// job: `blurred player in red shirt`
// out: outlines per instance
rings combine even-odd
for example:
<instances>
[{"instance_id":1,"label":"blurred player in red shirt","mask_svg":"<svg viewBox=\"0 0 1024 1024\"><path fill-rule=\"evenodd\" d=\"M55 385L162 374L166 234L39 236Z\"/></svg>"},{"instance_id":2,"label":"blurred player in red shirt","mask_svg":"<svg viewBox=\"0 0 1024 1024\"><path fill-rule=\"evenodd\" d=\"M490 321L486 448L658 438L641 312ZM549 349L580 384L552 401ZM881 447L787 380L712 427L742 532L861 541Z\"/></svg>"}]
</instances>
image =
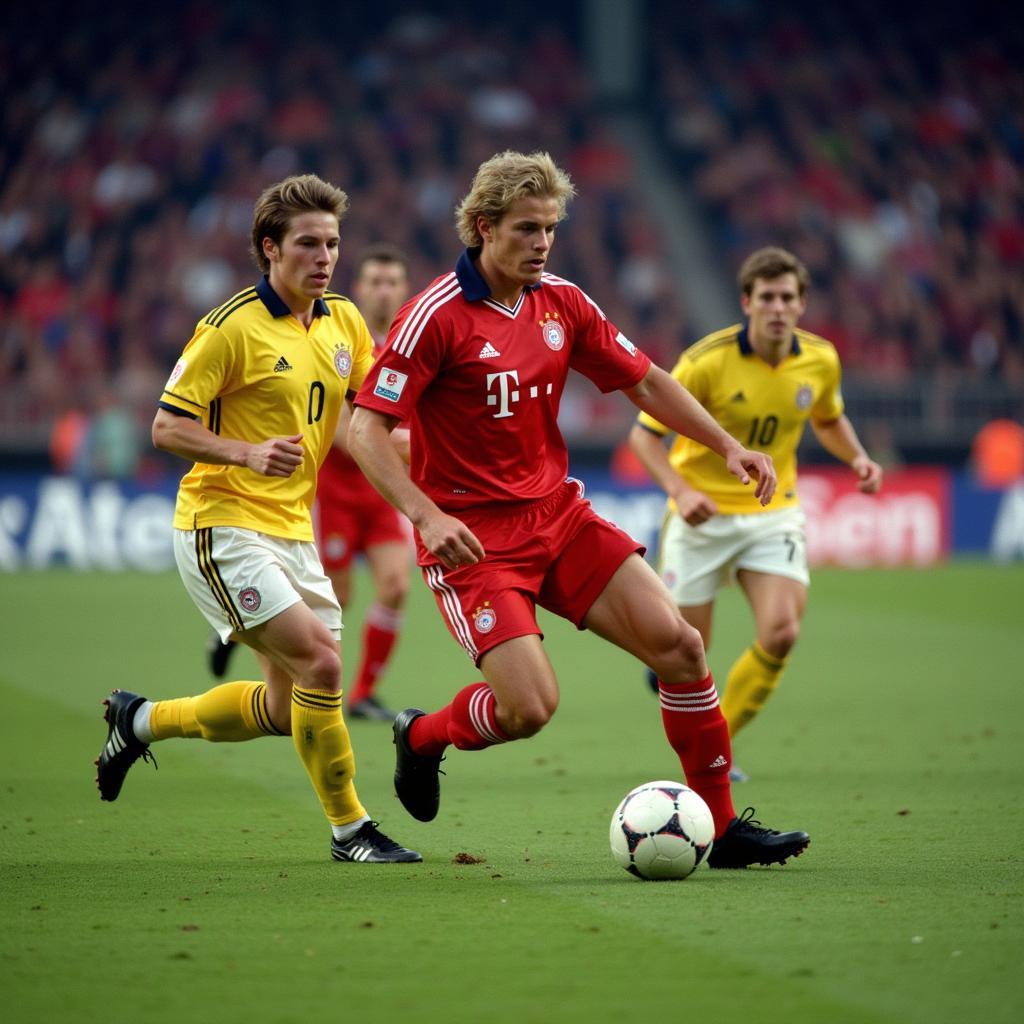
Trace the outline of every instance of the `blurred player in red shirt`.
<instances>
[{"instance_id":1,"label":"blurred player in red shirt","mask_svg":"<svg viewBox=\"0 0 1024 1024\"><path fill-rule=\"evenodd\" d=\"M568 370L580 371L604 392L622 390L641 410L713 449L765 505L775 492L776 474L770 457L741 447L671 375L652 364L575 284L545 272L556 230L575 188L547 154L504 152L483 163L456 214L460 237L467 247L453 271L440 277L399 311L380 356L357 395L347 442L370 482L410 519L416 532L419 563L450 631L485 677L459 690L451 703L430 715L411 707L395 717L396 791L405 808L420 821L434 819L440 803L439 764L449 744L468 751L531 736L547 724L558 705L558 684L535 619L537 603L621 647L655 670L659 679L664 729L690 784L711 808L717 833L709 864L722 868L777 863L802 852L810 840L804 832L778 833L733 810L728 772L731 760L728 732L698 632L686 623L660 578L642 558L642 546L593 511L578 482L567 478L568 453L556 420ZM393 428L408 419L411 439L409 470L388 438Z\"/></svg>"},{"instance_id":2,"label":"blurred player in red shirt","mask_svg":"<svg viewBox=\"0 0 1024 1024\"><path fill-rule=\"evenodd\" d=\"M367 611L362 631L361 660L348 690L347 717L393 721L396 714L379 703L374 690L387 665L401 629L412 564L411 528L407 520L369 483L345 447L350 412L345 407L333 446L319 473L314 520L322 562L343 610L348 608L352 591L352 562L355 555L362 552L372 574L375 591L374 602ZM368 326L378 353L382 347L392 320L409 295L408 264L403 252L392 246L377 245L363 251L356 264L352 295ZM393 440L403 445L405 440L391 435Z\"/></svg>"}]
</instances>

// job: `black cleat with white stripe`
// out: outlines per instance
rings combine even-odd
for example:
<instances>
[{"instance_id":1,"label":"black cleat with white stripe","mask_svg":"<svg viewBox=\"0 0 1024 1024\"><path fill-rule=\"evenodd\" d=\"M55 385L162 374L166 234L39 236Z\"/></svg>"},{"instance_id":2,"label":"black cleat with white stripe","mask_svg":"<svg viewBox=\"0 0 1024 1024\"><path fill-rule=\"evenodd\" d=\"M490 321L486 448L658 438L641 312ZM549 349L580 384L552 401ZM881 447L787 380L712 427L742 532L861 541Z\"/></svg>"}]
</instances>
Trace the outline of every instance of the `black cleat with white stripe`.
<instances>
[{"instance_id":1,"label":"black cleat with white stripe","mask_svg":"<svg viewBox=\"0 0 1024 1024\"><path fill-rule=\"evenodd\" d=\"M422 862L422 857L418 852L404 848L378 830L379 822L369 821L364 823L354 835L344 841L332 837L331 853L334 860L363 863L405 863Z\"/></svg>"},{"instance_id":2,"label":"black cleat with white stripe","mask_svg":"<svg viewBox=\"0 0 1024 1024\"><path fill-rule=\"evenodd\" d=\"M97 770L96 781L102 801L114 801L118 797L128 770L140 757L156 766L156 762L147 745L137 739L132 728L134 714L145 698L131 692L115 689L104 702L105 708L104 717L108 724L107 740L96 762Z\"/></svg>"}]
</instances>

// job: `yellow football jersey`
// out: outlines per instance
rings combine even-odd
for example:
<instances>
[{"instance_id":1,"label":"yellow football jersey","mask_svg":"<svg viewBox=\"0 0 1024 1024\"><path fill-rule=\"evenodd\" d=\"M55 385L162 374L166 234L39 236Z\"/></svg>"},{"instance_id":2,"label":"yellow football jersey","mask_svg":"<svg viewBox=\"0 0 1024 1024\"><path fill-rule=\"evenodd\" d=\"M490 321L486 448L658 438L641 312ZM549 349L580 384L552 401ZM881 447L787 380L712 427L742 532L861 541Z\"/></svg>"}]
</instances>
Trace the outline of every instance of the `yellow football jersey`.
<instances>
[{"instance_id":1,"label":"yellow football jersey","mask_svg":"<svg viewBox=\"0 0 1024 1024\"><path fill-rule=\"evenodd\" d=\"M750 346L745 325L735 325L701 339L684 352L671 372L730 434L746 447L771 454L779 477L776 495L768 508L762 508L751 485L745 486L728 471L722 457L688 437L676 436L668 456L673 467L692 487L713 498L722 514L755 513L798 505L796 450L808 418L827 423L842 416L844 408L840 387L841 370L837 352L831 342L798 328L795 332L791 353L775 368L759 357ZM662 437L671 431L644 412L639 414L638 423Z\"/></svg>"},{"instance_id":2,"label":"yellow football jersey","mask_svg":"<svg viewBox=\"0 0 1024 1024\"><path fill-rule=\"evenodd\" d=\"M293 316L265 277L255 286L239 293L201 320L168 380L159 406L200 419L218 435L257 443L270 438L303 434L304 460L290 477L268 477L243 467L196 463L180 482L173 525L181 530L232 525L287 539L314 540L310 511L314 498L318 470L332 444L341 404L348 392L358 390L373 362L373 342L362 316L349 300L332 292L317 301L309 331Z\"/></svg>"}]
</instances>

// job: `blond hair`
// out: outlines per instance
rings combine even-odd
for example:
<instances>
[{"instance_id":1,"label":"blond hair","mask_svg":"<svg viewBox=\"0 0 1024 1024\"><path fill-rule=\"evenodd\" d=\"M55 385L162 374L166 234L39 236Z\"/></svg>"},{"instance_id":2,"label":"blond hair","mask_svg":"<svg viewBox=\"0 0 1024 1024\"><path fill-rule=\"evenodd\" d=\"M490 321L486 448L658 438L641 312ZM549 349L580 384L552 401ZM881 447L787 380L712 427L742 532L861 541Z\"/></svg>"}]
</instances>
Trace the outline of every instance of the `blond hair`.
<instances>
[{"instance_id":1,"label":"blond hair","mask_svg":"<svg viewBox=\"0 0 1024 1024\"><path fill-rule=\"evenodd\" d=\"M800 259L790 252L780 247L765 247L750 254L743 262L736 277L742 294L751 296L756 279L773 280L787 273L792 273L796 276L800 296L805 295L810 283L809 271Z\"/></svg>"},{"instance_id":2,"label":"blond hair","mask_svg":"<svg viewBox=\"0 0 1024 1024\"><path fill-rule=\"evenodd\" d=\"M266 188L260 196L254 207L250 252L262 273L269 273L270 262L263 250L263 239L268 238L277 245L281 245L294 217L305 212L326 212L334 215L340 223L350 203L345 192L313 174L291 176Z\"/></svg>"},{"instance_id":3,"label":"blond hair","mask_svg":"<svg viewBox=\"0 0 1024 1024\"><path fill-rule=\"evenodd\" d=\"M558 203L558 220L564 219L567 203L575 194L576 190L568 174L558 167L547 152L537 152L527 155L509 150L494 156L481 164L474 178L469 192L461 201L456 211L456 226L460 238L467 247L480 247L483 241L477 226L477 220L481 216L493 224L498 222L516 201L524 196L555 199Z\"/></svg>"}]
</instances>

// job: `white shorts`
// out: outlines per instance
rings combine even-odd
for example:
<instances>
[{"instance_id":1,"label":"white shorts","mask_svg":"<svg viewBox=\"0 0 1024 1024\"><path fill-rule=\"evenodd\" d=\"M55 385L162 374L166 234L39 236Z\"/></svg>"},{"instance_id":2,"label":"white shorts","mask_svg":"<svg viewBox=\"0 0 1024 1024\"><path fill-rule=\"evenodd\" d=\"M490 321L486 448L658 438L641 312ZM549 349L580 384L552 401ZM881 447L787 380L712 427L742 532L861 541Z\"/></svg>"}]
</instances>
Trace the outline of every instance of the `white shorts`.
<instances>
[{"instance_id":1,"label":"white shorts","mask_svg":"<svg viewBox=\"0 0 1024 1024\"><path fill-rule=\"evenodd\" d=\"M660 575L678 605L684 607L706 604L713 601L718 591L734 579L738 570L742 569L791 578L809 586L809 580L804 529L805 515L799 507L761 513L717 515L696 527L689 525L675 512L668 514L662 529L657 568Z\"/></svg>"},{"instance_id":2,"label":"white shorts","mask_svg":"<svg viewBox=\"0 0 1024 1024\"><path fill-rule=\"evenodd\" d=\"M190 531L174 529L174 554L181 578L194 603L222 640L267 621L301 600L340 638L342 624L341 609L329 580L324 572L314 543L278 538L247 529L222 526Z\"/></svg>"}]
</instances>

